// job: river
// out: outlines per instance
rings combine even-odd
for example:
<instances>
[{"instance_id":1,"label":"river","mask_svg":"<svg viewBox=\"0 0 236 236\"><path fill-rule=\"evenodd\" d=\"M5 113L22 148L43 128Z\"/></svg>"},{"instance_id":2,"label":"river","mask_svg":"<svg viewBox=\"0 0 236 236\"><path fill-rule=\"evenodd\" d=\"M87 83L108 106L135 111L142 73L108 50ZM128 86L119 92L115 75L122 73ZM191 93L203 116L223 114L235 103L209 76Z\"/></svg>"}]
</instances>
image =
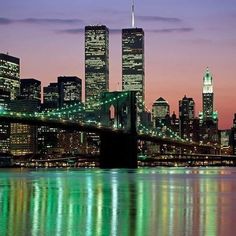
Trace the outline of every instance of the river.
<instances>
[{"instance_id":1,"label":"river","mask_svg":"<svg viewBox=\"0 0 236 236\"><path fill-rule=\"evenodd\" d=\"M31 235L52 235L113 236L127 236L131 235L144 236L158 235L163 236L181 236L202 235L210 236L220 235L224 236L236 234L236 168L141 168L133 170L69 169L40 169L36 170L22 169L0 169L0 236Z\"/></svg>"}]
</instances>

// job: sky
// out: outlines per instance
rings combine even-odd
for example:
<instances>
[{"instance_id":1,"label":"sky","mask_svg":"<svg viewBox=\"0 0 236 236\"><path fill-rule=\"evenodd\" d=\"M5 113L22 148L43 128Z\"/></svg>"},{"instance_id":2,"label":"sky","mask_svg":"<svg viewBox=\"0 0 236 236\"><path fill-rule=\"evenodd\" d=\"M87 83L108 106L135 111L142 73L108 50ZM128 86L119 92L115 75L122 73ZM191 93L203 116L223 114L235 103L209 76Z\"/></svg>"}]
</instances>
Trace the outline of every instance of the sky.
<instances>
[{"instance_id":1,"label":"sky","mask_svg":"<svg viewBox=\"0 0 236 236\"><path fill-rule=\"evenodd\" d=\"M136 0L135 7L135 26L144 28L145 34L145 94L147 107L151 108L152 104L157 98L162 97L168 101L171 111L178 113L178 101L185 96L194 98L196 105L196 116L202 108L202 81L207 66L213 74L215 107L219 114L219 128L224 129L232 127L233 116L236 111L236 59L236 0ZM131 27L131 0L39 0L0 0L0 51L21 58L21 78L35 78L41 80L43 86L47 86L50 82L56 82L58 75L76 75L84 81L84 29L85 25L104 24L110 29L110 91L121 90L121 29Z\"/></svg>"}]
</instances>

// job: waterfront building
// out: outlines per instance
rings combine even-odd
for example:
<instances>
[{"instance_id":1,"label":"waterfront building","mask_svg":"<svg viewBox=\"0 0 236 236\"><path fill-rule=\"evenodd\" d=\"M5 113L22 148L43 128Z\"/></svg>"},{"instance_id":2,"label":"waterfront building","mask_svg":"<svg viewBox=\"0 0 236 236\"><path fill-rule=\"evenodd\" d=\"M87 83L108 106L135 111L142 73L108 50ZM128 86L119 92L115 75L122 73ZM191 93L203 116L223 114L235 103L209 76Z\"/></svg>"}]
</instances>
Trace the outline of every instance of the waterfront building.
<instances>
[{"instance_id":1,"label":"waterfront building","mask_svg":"<svg viewBox=\"0 0 236 236\"><path fill-rule=\"evenodd\" d=\"M63 76L59 77L58 78L59 103L60 108L70 105L79 104L82 106L82 83L81 79L75 76ZM70 133L67 131L62 130L58 130L58 146L61 150L62 153L66 153L71 154L77 152L78 154L79 145L83 139L83 134L80 132L75 131ZM73 120L78 119L79 119L79 121L83 114L79 113L69 117L73 119Z\"/></svg>"},{"instance_id":2,"label":"waterfront building","mask_svg":"<svg viewBox=\"0 0 236 236\"><path fill-rule=\"evenodd\" d=\"M107 27L103 25L96 26L86 26L85 29L85 97L86 103L92 99L95 103L99 98L102 92L106 92L109 91L109 31Z\"/></svg>"},{"instance_id":3,"label":"waterfront building","mask_svg":"<svg viewBox=\"0 0 236 236\"><path fill-rule=\"evenodd\" d=\"M229 129L227 130L219 130L220 142L221 150L221 154L225 155L229 155L233 152L232 151L230 147L230 140L231 130Z\"/></svg>"},{"instance_id":4,"label":"waterfront building","mask_svg":"<svg viewBox=\"0 0 236 236\"><path fill-rule=\"evenodd\" d=\"M61 154L61 150L58 146L58 137L59 129L54 127L44 126L40 126L37 131L38 133L37 141L38 151L41 154L54 155L55 158L60 152ZM55 109L59 108L59 98L58 83L50 83L49 85L43 88L43 103L41 107L41 111L46 111Z\"/></svg>"},{"instance_id":5,"label":"waterfront building","mask_svg":"<svg viewBox=\"0 0 236 236\"><path fill-rule=\"evenodd\" d=\"M11 152L14 156L19 156L37 154L37 127L33 125L29 125L17 123L12 123L11 127L10 148ZM41 100L41 81L32 78L28 79L20 79L20 95L15 100L10 102L10 107L12 111L19 112L36 112L40 110Z\"/></svg>"},{"instance_id":6,"label":"waterfront building","mask_svg":"<svg viewBox=\"0 0 236 236\"><path fill-rule=\"evenodd\" d=\"M7 54L0 53L0 109L7 109L9 104L10 100L14 100L19 95L20 81L19 83L20 77L20 59L16 57L11 56ZM0 153L9 153L10 151L10 123L8 122L1 122L0 127Z\"/></svg>"},{"instance_id":7,"label":"waterfront building","mask_svg":"<svg viewBox=\"0 0 236 236\"><path fill-rule=\"evenodd\" d=\"M232 154L235 155L236 155L236 112L234 115L233 123L233 127L231 133L232 134L231 137L231 144L233 151L232 149Z\"/></svg>"},{"instance_id":8,"label":"waterfront building","mask_svg":"<svg viewBox=\"0 0 236 236\"><path fill-rule=\"evenodd\" d=\"M1 122L0 125L0 153L9 153L10 151L10 123L8 122ZM3 91L1 88L0 90L0 112L1 112L8 109L9 104L10 100L10 92L8 91Z\"/></svg>"},{"instance_id":9,"label":"waterfront building","mask_svg":"<svg viewBox=\"0 0 236 236\"><path fill-rule=\"evenodd\" d=\"M75 76L61 76L59 77L58 78L58 86L59 102L59 106L62 107L75 104L77 103L81 103L82 101L82 83L81 79Z\"/></svg>"},{"instance_id":10,"label":"waterfront building","mask_svg":"<svg viewBox=\"0 0 236 236\"><path fill-rule=\"evenodd\" d=\"M43 100L44 102L42 110L48 110L60 108L71 105L77 104L82 102L82 83L81 79L75 76L60 76L57 83L50 83L50 85L44 88L44 96ZM79 146L76 144L80 143L81 137L81 132L76 132L70 133L67 131L57 128L49 127L45 126L41 126L38 130L38 149L41 154L46 154L53 157L60 156L65 153L70 153L75 151ZM69 116L75 120L80 118L81 114L76 114L72 116Z\"/></svg>"},{"instance_id":11,"label":"waterfront building","mask_svg":"<svg viewBox=\"0 0 236 236\"><path fill-rule=\"evenodd\" d=\"M137 93L138 109L139 111L144 109L145 93L145 79L144 56L144 32L142 28L129 28L125 29L122 29L122 91L136 91Z\"/></svg>"},{"instance_id":12,"label":"waterfront building","mask_svg":"<svg viewBox=\"0 0 236 236\"><path fill-rule=\"evenodd\" d=\"M11 127L10 146L11 154L15 156L34 155L37 153L37 138L36 140L37 134L37 127L33 125L29 125L17 123L13 123L12 122ZM18 96L16 100L11 101L9 105L10 110L12 110L16 112L29 112L27 113L35 112L39 111L39 105L37 100L24 99L26 98L24 97Z\"/></svg>"},{"instance_id":13,"label":"waterfront building","mask_svg":"<svg viewBox=\"0 0 236 236\"><path fill-rule=\"evenodd\" d=\"M57 155L57 153L61 153L61 150L58 145L59 135L59 129L54 127L45 126L41 126L39 127L38 128L38 139L37 137L38 145L38 152L41 154L48 154ZM58 83L50 83L49 85L43 88L43 103L41 109L41 111L45 111L59 108L59 94Z\"/></svg>"}]
</instances>

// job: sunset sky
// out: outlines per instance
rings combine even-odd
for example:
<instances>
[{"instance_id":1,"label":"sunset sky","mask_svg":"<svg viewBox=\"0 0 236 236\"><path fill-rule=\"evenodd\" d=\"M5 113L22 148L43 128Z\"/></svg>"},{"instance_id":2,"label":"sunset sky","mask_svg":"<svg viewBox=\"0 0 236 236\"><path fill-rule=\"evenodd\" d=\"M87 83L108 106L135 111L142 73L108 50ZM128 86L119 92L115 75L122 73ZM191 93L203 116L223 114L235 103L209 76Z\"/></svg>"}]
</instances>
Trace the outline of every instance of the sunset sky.
<instances>
[{"instance_id":1,"label":"sunset sky","mask_svg":"<svg viewBox=\"0 0 236 236\"><path fill-rule=\"evenodd\" d=\"M172 111L178 112L178 102L185 94L189 97L193 97L196 103L196 115L201 110L202 78L208 65L213 75L214 83L215 108L219 113L220 128L228 128L232 126L233 115L236 111L236 0L136 0L136 26L145 29L145 65L146 103L149 108L156 99L161 96L169 102ZM21 58L21 78L35 78L42 81L43 86L55 81L59 75L76 75L84 81L84 26L94 24L105 24L110 30L110 90L117 90L121 88L121 29L131 26L131 0L23 0L1 0L0 9L0 51Z\"/></svg>"}]
</instances>

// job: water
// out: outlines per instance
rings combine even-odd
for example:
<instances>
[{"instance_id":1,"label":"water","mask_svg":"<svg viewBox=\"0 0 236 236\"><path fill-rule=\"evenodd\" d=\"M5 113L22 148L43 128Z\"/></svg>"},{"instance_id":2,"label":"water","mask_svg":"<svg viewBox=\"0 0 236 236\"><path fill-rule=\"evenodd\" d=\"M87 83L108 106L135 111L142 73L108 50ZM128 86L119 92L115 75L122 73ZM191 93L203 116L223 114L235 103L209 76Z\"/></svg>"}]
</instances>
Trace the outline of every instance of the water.
<instances>
[{"instance_id":1,"label":"water","mask_svg":"<svg viewBox=\"0 0 236 236\"><path fill-rule=\"evenodd\" d=\"M97 169L69 170L24 170L4 169L0 170L0 236L31 235L64 235L81 235L85 236L102 235L120 236L133 235L141 236L152 235L168 236L213 235L235 235L236 229L236 168L149 168L134 170L103 170Z\"/></svg>"}]
</instances>

